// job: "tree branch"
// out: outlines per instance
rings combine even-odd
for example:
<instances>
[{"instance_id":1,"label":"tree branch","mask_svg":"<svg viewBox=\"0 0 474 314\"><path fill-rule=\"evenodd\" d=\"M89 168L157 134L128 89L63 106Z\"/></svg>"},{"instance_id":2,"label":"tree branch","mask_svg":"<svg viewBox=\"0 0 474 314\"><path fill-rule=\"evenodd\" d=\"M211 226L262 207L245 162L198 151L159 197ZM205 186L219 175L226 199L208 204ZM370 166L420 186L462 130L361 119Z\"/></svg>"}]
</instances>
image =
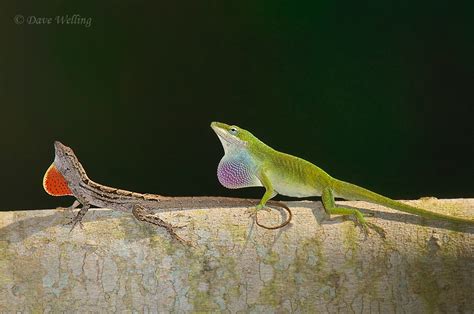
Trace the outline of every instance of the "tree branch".
<instances>
[{"instance_id":1,"label":"tree branch","mask_svg":"<svg viewBox=\"0 0 474 314\"><path fill-rule=\"evenodd\" d=\"M177 230L179 236L191 241L196 247L186 246L171 238L164 230L136 221L130 213L99 209L91 210L84 218L84 229L77 228L69 234L70 227L62 225L72 213L61 210L45 210L0 212L0 312L27 311L118 311L125 310L173 312L203 311L306 312L429 312L468 312L474 310L474 226L462 226L425 219L362 202L338 202L344 205L365 208L364 213L374 213L367 220L386 230L385 238L374 232L367 237L352 221L337 216L329 220L319 202L287 202L293 213L293 221L280 230L267 230L257 227L242 208L204 209L162 213L159 217L174 225L188 225ZM431 210L474 218L474 199L437 200L426 199L409 203ZM276 225L285 219L276 212L260 211L258 220L266 225Z\"/></svg>"}]
</instances>

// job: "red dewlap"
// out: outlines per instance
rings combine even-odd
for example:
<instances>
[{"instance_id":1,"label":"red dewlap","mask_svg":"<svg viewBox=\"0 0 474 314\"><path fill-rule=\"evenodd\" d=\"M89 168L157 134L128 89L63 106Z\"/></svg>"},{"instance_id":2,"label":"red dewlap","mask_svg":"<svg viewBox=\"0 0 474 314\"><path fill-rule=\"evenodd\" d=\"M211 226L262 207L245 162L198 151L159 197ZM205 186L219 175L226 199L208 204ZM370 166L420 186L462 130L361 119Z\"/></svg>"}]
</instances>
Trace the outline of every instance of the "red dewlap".
<instances>
[{"instance_id":1,"label":"red dewlap","mask_svg":"<svg viewBox=\"0 0 474 314\"><path fill-rule=\"evenodd\" d=\"M53 196L58 196L73 195L65 179L62 175L56 168L53 163L48 169L45 174L43 180L43 186L45 191L49 194Z\"/></svg>"}]
</instances>

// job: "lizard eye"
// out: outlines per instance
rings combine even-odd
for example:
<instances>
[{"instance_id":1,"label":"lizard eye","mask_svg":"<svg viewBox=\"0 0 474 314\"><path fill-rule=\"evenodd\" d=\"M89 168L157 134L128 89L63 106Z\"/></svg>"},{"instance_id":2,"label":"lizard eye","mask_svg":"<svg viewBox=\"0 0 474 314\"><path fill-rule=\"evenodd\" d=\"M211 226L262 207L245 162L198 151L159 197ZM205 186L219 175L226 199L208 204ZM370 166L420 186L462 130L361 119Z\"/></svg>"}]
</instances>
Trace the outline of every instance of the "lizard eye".
<instances>
[{"instance_id":1,"label":"lizard eye","mask_svg":"<svg viewBox=\"0 0 474 314\"><path fill-rule=\"evenodd\" d=\"M234 135L235 135L239 132L238 131L236 127L231 127L229 130L230 133Z\"/></svg>"}]
</instances>

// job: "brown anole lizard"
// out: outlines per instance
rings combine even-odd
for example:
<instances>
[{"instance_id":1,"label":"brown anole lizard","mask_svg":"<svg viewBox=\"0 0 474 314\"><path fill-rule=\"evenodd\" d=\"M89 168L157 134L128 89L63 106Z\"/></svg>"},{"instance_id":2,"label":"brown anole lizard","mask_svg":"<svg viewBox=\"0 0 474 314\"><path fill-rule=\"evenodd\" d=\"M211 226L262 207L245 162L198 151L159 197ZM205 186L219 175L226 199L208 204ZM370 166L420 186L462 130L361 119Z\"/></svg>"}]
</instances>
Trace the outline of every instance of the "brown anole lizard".
<instances>
[{"instance_id":1,"label":"brown anole lizard","mask_svg":"<svg viewBox=\"0 0 474 314\"><path fill-rule=\"evenodd\" d=\"M132 212L135 218L141 221L165 228L173 237L181 242L186 243L175 231L175 227L158 217L154 211L161 211L185 209L237 207L250 207L255 206L257 200L225 197L170 197L154 194L144 194L106 186L95 182L90 179L72 149L57 141L53 144L55 148L55 159L44 175L43 186L47 193L54 196L63 196L70 195L75 197L76 201L69 208L73 209L82 204L82 207L70 223L73 229L77 224L81 224L82 219L91 206L100 207L123 211ZM280 225L273 227L268 227L256 222L259 226L269 229L281 228L289 223L292 217L291 211L285 204L275 201L268 205L284 208L288 213L288 219Z\"/></svg>"}]
</instances>

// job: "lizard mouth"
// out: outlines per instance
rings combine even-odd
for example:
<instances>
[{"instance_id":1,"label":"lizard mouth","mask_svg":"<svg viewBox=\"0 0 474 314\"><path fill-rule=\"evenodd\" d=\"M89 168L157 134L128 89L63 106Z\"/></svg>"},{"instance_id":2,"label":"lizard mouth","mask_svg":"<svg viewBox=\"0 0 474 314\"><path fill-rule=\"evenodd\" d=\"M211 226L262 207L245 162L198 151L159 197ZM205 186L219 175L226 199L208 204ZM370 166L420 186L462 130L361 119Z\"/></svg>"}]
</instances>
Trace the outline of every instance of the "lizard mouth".
<instances>
[{"instance_id":1,"label":"lizard mouth","mask_svg":"<svg viewBox=\"0 0 474 314\"><path fill-rule=\"evenodd\" d=\"M55 141L54 144L55 149L58 150L64 150L64 149L66 146L59 141Z\"/></svg>"}]
</instances>

